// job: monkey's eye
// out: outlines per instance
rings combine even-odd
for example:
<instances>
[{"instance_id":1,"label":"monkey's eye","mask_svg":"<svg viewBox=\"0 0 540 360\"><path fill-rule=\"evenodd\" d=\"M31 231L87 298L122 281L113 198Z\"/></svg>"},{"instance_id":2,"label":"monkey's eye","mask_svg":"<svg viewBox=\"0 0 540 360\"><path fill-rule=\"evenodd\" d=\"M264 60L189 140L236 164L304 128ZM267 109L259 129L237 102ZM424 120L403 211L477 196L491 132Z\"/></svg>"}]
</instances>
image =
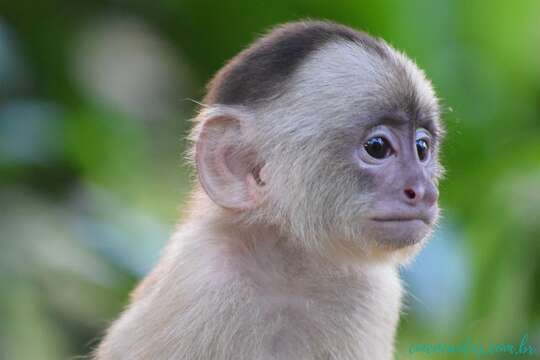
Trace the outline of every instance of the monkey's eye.
<instances>
[{"instance_id":1,"label":"monkey's eye","mask_svg":"<svg viewBox=\"0 0 540 360\"><path fill-rule=\"evenodd\" d=\"M426 160L428 156L429 148L428 142L424 139L420 139L416 140L416 148L418 155L418 156L421 161L425 161Z\"/></svg>"},{"instance_id":2,"label":"monkey's eye","mask_svg":"<svg viewBox=\"0 0 540 360\"><path fill-rule=\"evenodd\" d=\"M364 144L365 151L372 157L376 159L382 159L386 158L390 156L392 152L392 148L390 142L386 138L379 136L371 138Z\"/></svg>"}]
</instances>

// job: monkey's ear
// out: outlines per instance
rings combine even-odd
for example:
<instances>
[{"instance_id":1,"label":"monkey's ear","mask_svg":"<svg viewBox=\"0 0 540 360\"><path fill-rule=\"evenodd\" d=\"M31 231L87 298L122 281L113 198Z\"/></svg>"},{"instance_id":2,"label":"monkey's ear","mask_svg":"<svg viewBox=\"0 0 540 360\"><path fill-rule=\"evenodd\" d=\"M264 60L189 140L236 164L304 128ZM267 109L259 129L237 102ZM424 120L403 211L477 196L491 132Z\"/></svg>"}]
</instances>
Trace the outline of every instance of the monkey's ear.
<instances>
[{"instance_id":1,"label":"monkey's ear","mask_svg":"<svg viewBox=\"0 0 540 360\"><path fill-rule=\"evenodd\" d=\"M195 146L195 159L200 183L210 198L217 204L223 207L238 210L254 209L263 201L264 183L260 178L261 165L256 162L256 152L248 146L242 144L241 133L241 124L239 120L229 116L220 115L204 119Z\"/></svg>"}]
</instances>

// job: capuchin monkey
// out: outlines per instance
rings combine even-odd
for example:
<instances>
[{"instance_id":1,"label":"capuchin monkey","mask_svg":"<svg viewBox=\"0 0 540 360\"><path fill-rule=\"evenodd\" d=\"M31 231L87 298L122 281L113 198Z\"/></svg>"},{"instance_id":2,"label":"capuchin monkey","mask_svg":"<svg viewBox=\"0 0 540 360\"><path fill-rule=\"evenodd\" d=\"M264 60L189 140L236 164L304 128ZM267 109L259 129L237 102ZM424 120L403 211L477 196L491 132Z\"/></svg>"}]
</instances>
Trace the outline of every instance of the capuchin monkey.
<instances>
[{"instance_id":1,"label":"capuchin monkey","mask_svg":"<svg viewBox=\"0 0 540 360\"><path fill-rule=\"evenodd\" d=\"M136 359L217 360L387 360L393 358L395 333L399 318L402 289L397 268L415 255L429 236L438 218L438 181L443 171L437 156L442 136L439 105L431 84L415 63L380 39L331 22L309 21L280 25L229 61L210 82L191 136L193 146L190 155L199 176L185 219L178 227L155 269L147 276L132 294L131 304L112 325L94 355L99 360Z\"/></svg>"}]
</instances>

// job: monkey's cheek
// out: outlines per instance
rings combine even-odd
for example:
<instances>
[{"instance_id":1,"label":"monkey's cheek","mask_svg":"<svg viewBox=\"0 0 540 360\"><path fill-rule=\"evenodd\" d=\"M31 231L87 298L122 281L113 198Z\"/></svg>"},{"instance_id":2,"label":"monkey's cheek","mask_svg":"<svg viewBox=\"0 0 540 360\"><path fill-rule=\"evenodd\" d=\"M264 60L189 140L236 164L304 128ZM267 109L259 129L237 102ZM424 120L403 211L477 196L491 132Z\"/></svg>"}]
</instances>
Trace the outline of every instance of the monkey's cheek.
<instances>
[{"instance_id":1,"label":"monkey's cheek","mask_svg":"<svg viewBox=\"0 0 540 360\"><path fill-rule=\"evenodd\" d=\"M365 232L372 241L376 242L377 246L391 250L395 250L414 245L422 241L429 234L430 226L421 220L410 220L406 221L371 221L365 230Z\"/></svg>"}]
</instances>

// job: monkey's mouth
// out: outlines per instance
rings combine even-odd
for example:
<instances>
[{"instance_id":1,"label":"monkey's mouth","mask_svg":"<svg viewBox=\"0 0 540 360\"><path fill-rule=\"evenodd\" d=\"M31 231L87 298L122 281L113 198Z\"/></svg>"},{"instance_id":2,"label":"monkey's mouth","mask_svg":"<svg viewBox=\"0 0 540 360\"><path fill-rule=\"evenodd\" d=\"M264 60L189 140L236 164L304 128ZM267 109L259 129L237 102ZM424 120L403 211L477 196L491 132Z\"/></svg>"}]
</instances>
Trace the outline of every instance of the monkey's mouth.
<instances>
[{"instance_id":1,"label":"monkey's mouth","mask_svg":"<svg viewBox=\"0 0 540 360\"><path fill-rule=\"evenodd\" d=\"M428 233L435 219L428 214L418 213L394 213L389 214L387 213L370 217L370 224L367 225L366 230L371 237L376 240L378 244L394 250L400 248L413 245L421 241Z\"/></svg>"},{"instance_id":2,"label":"monkey's mouth","mask_svg":"<svg viewBox=\"0 0 540 360\"><path fill-rule=\"evenodd\" d=\"M375 217L371 219L372 221L380 223L404 223L421 222L425 224L426 225L430 225L431 222L428 216L414 216L416 217L403 216L397 217L393 216L391 217Z\"/></svg>"}]
</instances>

